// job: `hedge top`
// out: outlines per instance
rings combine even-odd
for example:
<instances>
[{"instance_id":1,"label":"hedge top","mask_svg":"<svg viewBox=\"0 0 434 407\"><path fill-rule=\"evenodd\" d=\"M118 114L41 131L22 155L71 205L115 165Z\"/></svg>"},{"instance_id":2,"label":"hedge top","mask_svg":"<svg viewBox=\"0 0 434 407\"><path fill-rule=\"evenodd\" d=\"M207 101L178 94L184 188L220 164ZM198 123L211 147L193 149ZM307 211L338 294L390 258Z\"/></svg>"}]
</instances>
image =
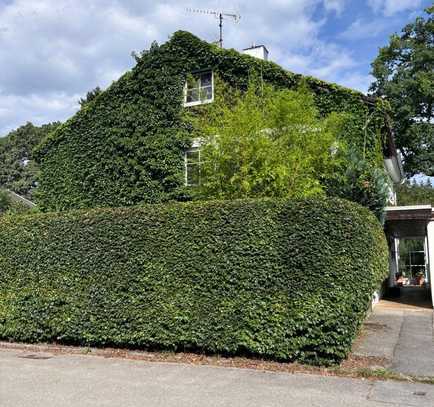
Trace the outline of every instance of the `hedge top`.
<instances>
[{"instance_id":1,"label":"hedge top","mask_svg":"<svg viewBox=\"0 0 434 407\"><path fill-rule=\"evenodd\" d=\"M246 88L252 75L259 76L277 88L296 88L303 80L313 92L319 112L324 115L334 111L351 113L351 120L345 132L347 140L368 152L378 150L378 143L386 139L383 103L371 100L359 92L313 78L290 73L273 62L264 61L231 50L222 49L199 39L188 32L178 31L164 44L160 46L153 44L150 50L137 57L137 65L88 103L84 104L78 113L48 136L37 149L37 157L41 164L41 172L38 201L42 208L60 210L75 208L109 206L126 206L142 203L153 203L176 199L185 199L183 153L191 144L191 131L184 117L182 100L184 83L189 74L198 70L211 69L227 84L240 89ZM382 134L379 138L379 128Z\"/></svg>"}]
</instances>

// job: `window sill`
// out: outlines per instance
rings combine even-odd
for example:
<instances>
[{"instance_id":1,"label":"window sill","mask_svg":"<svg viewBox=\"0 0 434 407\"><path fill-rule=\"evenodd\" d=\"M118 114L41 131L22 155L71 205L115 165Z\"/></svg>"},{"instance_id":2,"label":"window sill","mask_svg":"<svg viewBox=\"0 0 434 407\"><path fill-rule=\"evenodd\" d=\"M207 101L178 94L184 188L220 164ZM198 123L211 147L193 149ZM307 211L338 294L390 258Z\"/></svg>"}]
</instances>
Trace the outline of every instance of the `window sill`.
<instances>
[{"instance_id":1,"label":"window sill","mask_svg":"<svg viewBox=\"0 0 434 407\"><path fill-rule=\"evenodd\" d=\"M188 102L184 102L183 105L185 107L189 107L201 105L206 104L212 103L215 100L213 99L208 99L210 100L198 101Z\"/></svg>"}]
</instances>

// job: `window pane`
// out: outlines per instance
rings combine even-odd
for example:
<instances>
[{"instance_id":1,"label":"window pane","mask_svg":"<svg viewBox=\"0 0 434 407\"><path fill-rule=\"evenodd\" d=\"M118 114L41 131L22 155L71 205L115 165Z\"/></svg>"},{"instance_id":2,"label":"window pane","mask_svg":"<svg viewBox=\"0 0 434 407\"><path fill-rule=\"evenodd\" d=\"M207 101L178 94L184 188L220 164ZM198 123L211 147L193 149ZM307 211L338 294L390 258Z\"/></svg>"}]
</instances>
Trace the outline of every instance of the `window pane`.
<instances>
[{"instance_id":1,"label":"window pane","mask_svg":"<svg viewBox=\"0 0 434 407\"><path fill-rule=\"evenodd\" d=\"M207 102L212 101L213 97L213 91L212 72L211 71L207 72L199 73L188 76L185 89L185 103L194 105L203 102Z\"/></svg>"},{"instance_id":2,"label":"window pane","mask_svg":"<svg viewBox=\"0 0 434 407\"><path fill-rule=\"evenodd\" d=\"M188 89L187 92L186 98L186 102L195 102L200 100L199 95L199 90L197 89Z\"/></svg>"},{"instance_id":3,"label":"window pane","mask_svg":"<svg viewBox=\"0 0 434 407\"><path fill-rule=\"evenodd\" d=\"M207 72L202 74L201 73L200 79L201 83L201 87L211 86L212 84L212 74L211 72Z\"/></svg>"},{"instance_id":4,"label":"window pane","mask_svg":"<svg viewBox=\"0 0 434 407\"><path fill-rule=\"evenodd\" d=\"M199 163L195 163L197 164L187 164L187 169L186 167L187 173L187 185L193 186L198 185L199 185L200 181L200 167Z\"/></svg>"},{"instance_id":5,"label":"window pane","mask_svg":"<svg viewBox=\"0 0 434 407\"><path fill-rule=\"evenodd\" d=\"M212 88L210 85L209 87L201 88L200 91L200 100L211 100L212 98Z\"/></svg>"},{"instance_id":6,"label":"window pane","mask_svg":"<svg viewBox=\"0 0 434 407\"><path fill-rule=\"evenodd\" d=\"M187 87L188 89L199 88L200 84L199 77L195 76L189 76L187 79Z\"/></svg>"},{"instance_id":7,"label":"window pane","mask_svg":"<svg viewBox=\"0 0 434 407\"><path fill-rule=\"evenodd\" d=\"M186 161L186 179L187 185L192 186L196 186L200 184L200 150L201 149L197 148L186 151L185 155Z\"/></svg>"},{"instance_id":8,"label":"window pane","mask_svg":"<svg viewBox=\"0 0 434 407\"><path fill-rule=\"evenodd\" d=\"M199 163L199 150L194 150L192 151L188 151L186 152L187 164L192 164Z\"/></svg>"}]
</instances>

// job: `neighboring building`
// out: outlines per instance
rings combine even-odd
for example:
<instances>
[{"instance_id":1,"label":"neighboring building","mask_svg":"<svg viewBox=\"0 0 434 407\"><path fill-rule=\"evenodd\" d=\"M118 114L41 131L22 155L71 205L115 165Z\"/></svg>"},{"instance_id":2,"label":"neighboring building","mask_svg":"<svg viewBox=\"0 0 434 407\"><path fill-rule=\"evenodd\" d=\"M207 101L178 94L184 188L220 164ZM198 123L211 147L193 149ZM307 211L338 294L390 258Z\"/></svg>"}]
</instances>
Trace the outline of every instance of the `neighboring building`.
<instances>
[{"instance_id":1,"label":"neighboring building","mask_svg":"<svg viewBox=\"0 0 434 407\"><path fill-rule=\"evenodd\" d=\"M395 147L391 129L383 109L378 106L380 102L359 92L313 78L294 74L269 61L266 46L253 46L240 53L234 50L225 50L203 41L186 32L176 32L168 42L160 46L153 45L150 50L137 57L137 65L88 103L73 117L49 136L39 148L38 159L41 165L41 172L38 197L42 208L53 210L103 206L124 206L150 202L163 202L171 199L188 200L190 187L197 184L200 164L200 143L193 139L188 123L184 118L185 109L198 114L215 100L216 89L220 80L236 88L245 89L252 74L258 75L266 82L281 88L295 88L303 81L313 92L318 110L325 115L333 111L353 113L354 119L348 132L352 136L346 141L367 151L375 151L380 143L385 157L384 164L394 182L400 182L403 176L399 155Z\"/></svg>"},{"instance_id":2,"label":"neighboring building","mask_svg":"<svg viewBox=\"0 0 434 407\"><path fill-rule=\"evenodd\" d=\"M12 191L8 190L4 190L9 196L12 201L17 204L29 209L36 208L36 204L35 203L20 195Z\"/></svg>"}]
</instances>

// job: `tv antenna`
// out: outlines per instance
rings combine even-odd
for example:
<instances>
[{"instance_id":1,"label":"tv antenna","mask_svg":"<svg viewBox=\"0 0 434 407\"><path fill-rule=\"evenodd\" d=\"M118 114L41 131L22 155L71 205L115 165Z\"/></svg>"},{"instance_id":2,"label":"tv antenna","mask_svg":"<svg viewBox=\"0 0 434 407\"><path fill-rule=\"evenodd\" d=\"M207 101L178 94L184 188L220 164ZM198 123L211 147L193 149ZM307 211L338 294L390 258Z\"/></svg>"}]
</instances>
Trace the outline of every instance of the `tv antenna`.
<instances>
[{"instance_id":1,"label":"tv antenna","mask_svg":"<svg viewBox=\"0 0 434 407\"><path fill-rule=\"evenodd\" d=\"M239 14L234 14L228 13L221 11L208 10L202 9L197 9L187 8L187 11L194 13L205 14L213 15L216 17L215 18L219 19L219 25L220 35L218 43L220 48L223 48L223 20L228 18L233 19L234 22L238 23L241 17Z\"/></svg>"}]
</instances>

